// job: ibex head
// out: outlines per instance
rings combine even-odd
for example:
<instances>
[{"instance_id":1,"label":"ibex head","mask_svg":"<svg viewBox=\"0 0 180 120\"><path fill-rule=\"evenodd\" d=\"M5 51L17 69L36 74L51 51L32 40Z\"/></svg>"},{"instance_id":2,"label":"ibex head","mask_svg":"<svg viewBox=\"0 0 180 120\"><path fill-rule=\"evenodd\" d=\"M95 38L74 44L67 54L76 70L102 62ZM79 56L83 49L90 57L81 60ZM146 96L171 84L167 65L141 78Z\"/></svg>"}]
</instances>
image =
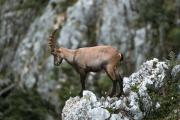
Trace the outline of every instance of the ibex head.
<instances>
[{"instance_id":1,"label":"ibex head","mask_svg":"<svg viewBox=\"0 0 180 120\"><path fill-rule=\"evenodd\" d=\"M60 47L59 49L56 45L55 35L57 31L57 29L55 29L50 36L49 41L49 46L51 50L51 53L54 57L54 65L58 66L59 65L62 63L63 58L61 56L61 52Z\"/></svg>"}]
</instances>

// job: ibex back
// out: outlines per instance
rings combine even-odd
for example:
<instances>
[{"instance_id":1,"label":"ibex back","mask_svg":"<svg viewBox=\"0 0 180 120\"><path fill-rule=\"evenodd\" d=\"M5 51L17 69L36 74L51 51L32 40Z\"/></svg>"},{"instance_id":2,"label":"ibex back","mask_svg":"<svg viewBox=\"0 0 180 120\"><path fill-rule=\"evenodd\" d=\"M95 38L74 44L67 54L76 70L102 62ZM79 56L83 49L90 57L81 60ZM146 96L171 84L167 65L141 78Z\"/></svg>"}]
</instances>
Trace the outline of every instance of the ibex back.
<instances>
[{"instance_id":1,"label":"ibex back","mask_svg":"<svg viewBox=\"0 0 180 120\"><path fill-rule=\"evenodd\" d=\"M54 64L56 65L60 65L63 59L73 66L80 75L81 82L82 88L80 94L81 97L82 95L83 90L85 90L85 79L89 72L97 72L103 70L104 70L112 81L113 83L113 87L111 93L108 95L112 97L114 94L115 96L117 83L119 83L120 89L120 93L116 96L120 96L123 92L123 81L120 75L119 74L118 68L119 68L118 63L123 60L123 56L122 54L118 52L118 50L110 46L103 45L103 46L86 47L73 50L65 48L60 48L56 47L55 35L56 31L56 29L51 35L49 40L49 44L51 49L51 53L54 57Z\"/></svg>"}]
</instances>

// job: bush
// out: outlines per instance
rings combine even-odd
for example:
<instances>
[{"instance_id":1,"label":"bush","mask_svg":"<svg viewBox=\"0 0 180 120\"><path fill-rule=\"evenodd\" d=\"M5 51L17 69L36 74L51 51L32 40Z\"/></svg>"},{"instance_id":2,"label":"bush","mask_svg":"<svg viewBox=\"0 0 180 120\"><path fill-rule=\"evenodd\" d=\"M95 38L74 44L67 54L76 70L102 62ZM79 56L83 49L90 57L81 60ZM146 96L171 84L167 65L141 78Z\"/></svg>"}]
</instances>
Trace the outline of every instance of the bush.
<instances>
[{"instance_id":1,"label":"bush","mask_svg":"<svg viewBox=\"0 0 180 120\"><path fill-rule=\"evenodd\" d=\"M51 105L46 101L41 98L37 91L33 90L25 91L21 89L15 89L10 95L5 98L1 97L0 98L0 120L45 120L48 114L54 116L55 114L54 107Z\"/></svg>"},{"instance_id":2,"label":"bush","mask_svg":"<svg viewBox=\"0 0 180 120\"><path fill-rule=\"evenodd\" d=\"M179 87L178 89L179 82L178 80L174 80L170 75L171 74L167 74L166 79L167 79L165 83L165 84L161 90L156 91L151 89L151 91L149 88L149 93L151 97L154 107L155 108L151 110L149 114L145 116L145 119L150 120L174 120L178 119L179 116L178 113L180 107L179 104L179 98L180 100L179 93ZM170 60L167 61L169 65L170 68L172 68L180 62L176 59L175 58L175 53L172 52L169 54ZM160 108L157 108L155 107L157 102L161 103L160 104ZM172 71L167 71L170 72Z\"/></svg>"}]
</instances>

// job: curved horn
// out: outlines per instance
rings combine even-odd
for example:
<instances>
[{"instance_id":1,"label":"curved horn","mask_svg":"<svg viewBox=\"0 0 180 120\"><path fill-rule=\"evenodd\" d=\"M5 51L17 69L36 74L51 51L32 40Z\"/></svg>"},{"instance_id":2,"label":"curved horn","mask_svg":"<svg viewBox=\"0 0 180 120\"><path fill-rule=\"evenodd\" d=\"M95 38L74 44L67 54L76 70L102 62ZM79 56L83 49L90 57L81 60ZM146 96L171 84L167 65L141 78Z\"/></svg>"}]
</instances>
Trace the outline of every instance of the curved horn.
<instances>
[{"instance_id":1,"label":"curved horn","mask_svg":"<svg viewBox=\"0 0 180 120\"><path fill-rule=\"evenodd\" d=\"M54 52L55 48L57 48L56 44L55 35L57 31L57 29L55 29L51 34L49 38L49 46L51 50L51 53Z\"/></svg>"}]
</instances>

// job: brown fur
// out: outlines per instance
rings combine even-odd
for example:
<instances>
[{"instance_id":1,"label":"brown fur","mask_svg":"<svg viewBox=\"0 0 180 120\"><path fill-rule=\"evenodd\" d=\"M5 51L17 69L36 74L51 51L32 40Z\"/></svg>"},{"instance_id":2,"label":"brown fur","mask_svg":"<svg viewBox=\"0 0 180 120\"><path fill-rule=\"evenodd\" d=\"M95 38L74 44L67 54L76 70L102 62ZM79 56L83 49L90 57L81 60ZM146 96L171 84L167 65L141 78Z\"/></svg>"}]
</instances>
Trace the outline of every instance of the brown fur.
<instances>
[{"instance_id":1,"label":"brown fur","mask_svg":"<svg viewBox=\"0 0 180 120\"><path fill-rule=\"evenodd\" d=\"M118 52L118 50L110 46L106 46L106 45L90 47L81 48L74 50L69 49L65 48L58 48L54 47L53 49L52 45L55 46L55 41L53 35L54 37L54 31L50 38L51 51L55 51L51 54L54 56L54 64L56 65L60 65L63 59L73 66L80 75L81 79L82 89L80 93L81 96L82 94L82 92L85 88L85 81L86 77L89 72L97 72L103 70L104 70L113 82L113 88L111 93L110 96L112 96L115 94L116 90L116 85L118 81L119 83L121 92L120 90L120 92L119 97L122 93L122 79L119 74L118 67L119 64L118 63L123 60L123 56L122 54Z\"/></svg>"}]
</instances>

